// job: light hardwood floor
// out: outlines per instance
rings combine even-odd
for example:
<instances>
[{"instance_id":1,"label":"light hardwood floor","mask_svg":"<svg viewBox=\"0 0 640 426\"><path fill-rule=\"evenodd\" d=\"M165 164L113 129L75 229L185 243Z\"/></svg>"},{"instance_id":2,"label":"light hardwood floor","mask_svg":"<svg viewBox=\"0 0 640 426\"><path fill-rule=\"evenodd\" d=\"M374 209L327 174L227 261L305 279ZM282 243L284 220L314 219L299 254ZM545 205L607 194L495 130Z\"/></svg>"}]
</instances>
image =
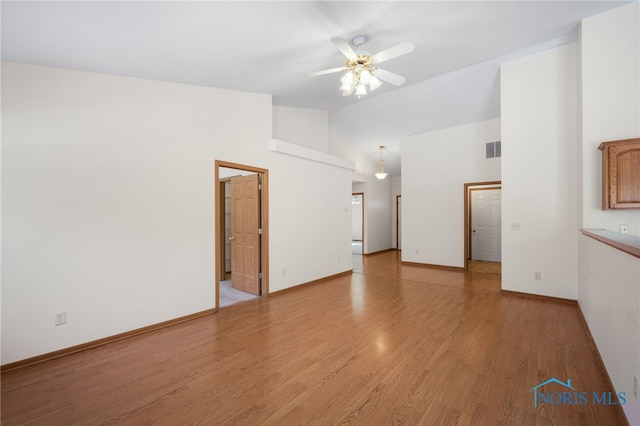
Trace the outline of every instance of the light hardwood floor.
<instances>
[{"instance_id":1,"label":"light hardwood floor","mask_svg":"<svg viewBox=\"0 0 640 426\"><path fill-rule=\"evenodd\" d=\"M573 386L582 391L608 391L575 305L501 294L499 274L402 265L395 251L363 258L364 273L348 275L274 296L228 307L212 315L2 375L2 425L97 425L101 424L154 425L206 424L211 425L329 425L333 424L472 425L613 425L622 423L613 406L580 405L576 406L544 405L534 408L530 388L550 378L571 379Z\"/></svg>"},{"instance_id":2,"label":"light hardwood floor","mask_svg":"<svg viewBox=\"0 0 640 426\"><path fill-rule=\"evenodd\" d=\"M469 260L468 267L469 271L478 272L496 273L499 274L501 273L501 262L494 262L473 260Z\"/></svg>"}]
</instances>

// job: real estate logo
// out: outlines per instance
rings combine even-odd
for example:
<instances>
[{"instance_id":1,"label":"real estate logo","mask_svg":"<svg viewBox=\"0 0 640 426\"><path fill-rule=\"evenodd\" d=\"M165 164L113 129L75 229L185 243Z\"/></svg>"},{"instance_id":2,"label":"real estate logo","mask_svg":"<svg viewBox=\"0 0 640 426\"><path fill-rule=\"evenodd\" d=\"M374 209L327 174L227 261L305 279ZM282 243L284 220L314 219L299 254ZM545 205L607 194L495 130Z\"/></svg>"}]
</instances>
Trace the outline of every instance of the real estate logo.
<instances>
[{"instance_id":1,"label":"real estate logo","mask_svg":"<svg viewBox=\"0 0 640 426\"><path fill-rule=\"evenodd\" d=\"M617 394L610 392L591 392L579 391L571 385L571 379L567 379L566 383L553 377L529 389L529 392L533 392L534 397L533 400L534 407L544 404L557 405L585 405L589 404L600 405L622 405L626 403L626 392L621 392ZM546 386L556 384L561 386L560 391L555 390L551 391ZM554 389L559 388L556 385Z\"/></svg>"}]
</instances>

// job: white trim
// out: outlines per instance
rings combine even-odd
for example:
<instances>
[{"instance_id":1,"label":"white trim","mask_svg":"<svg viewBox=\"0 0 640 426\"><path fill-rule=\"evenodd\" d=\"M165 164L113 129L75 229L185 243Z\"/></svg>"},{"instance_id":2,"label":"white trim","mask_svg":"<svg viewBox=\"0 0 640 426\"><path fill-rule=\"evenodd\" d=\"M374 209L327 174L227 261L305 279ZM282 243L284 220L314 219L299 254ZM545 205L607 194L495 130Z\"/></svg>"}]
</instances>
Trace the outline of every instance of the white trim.
<instances>
[{"instance_id":1,"label":"white trim","mask_svg":"<svg viewBox=\"0 0 640 426\"><path fill-rule=\"evenodd\" d=\"M330 165L350 170L355 170L355 163L351 161L326 153L314 150L290 143L275 139L271 139L268 149L271 151L296 157L308 160Z\"/></svg>"}]
</instances>

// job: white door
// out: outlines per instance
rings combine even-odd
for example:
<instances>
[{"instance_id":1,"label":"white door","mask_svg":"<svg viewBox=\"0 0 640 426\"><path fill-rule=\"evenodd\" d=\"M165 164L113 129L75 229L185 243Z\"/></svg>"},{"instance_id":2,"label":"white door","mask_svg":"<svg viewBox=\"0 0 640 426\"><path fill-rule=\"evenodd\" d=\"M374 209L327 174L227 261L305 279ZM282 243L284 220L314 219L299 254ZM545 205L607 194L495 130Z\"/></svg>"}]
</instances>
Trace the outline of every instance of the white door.
<instances>
[{"instance_id":1,"label":"white door","mask_svg":"<svg viewBox=\"0 0 640 426\"><path fill-rule=\"evenodd\" d=\"M472 199L471 224L471 258L474 260L501 262L501 189L471 189Z\"/></svg>"}]
</instances>

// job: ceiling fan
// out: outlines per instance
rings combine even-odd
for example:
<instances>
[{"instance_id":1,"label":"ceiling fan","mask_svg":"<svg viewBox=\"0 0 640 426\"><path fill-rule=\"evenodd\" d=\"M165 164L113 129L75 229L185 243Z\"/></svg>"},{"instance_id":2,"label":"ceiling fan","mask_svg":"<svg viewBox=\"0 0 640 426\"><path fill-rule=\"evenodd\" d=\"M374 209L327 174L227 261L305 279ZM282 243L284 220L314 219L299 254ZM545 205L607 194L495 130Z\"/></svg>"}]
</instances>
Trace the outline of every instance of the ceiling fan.
<instances>
[{"instance_id":1,"label":"ceiling fan","mask_svg":"<svg viewBox=\"0 0 640 426\"><path fill-rule=\"evenodd\" d=\"M345 40L338 38L331 39L332 43L347 57L346 66L318 71L309 74L310 77L345 71L348 71L342 76L340 89L344 97L354 93L359 97L367 94L366 85L372 91L381 86L381 80L397 86L404 84L405 78L397 74L377 68L377 64L412 52L415 48L414 44L409 42L403 42L373 55L361 49L367 39L366 36L357 36L352 40L355 50Z\"/></svg>"}]
</instances>

